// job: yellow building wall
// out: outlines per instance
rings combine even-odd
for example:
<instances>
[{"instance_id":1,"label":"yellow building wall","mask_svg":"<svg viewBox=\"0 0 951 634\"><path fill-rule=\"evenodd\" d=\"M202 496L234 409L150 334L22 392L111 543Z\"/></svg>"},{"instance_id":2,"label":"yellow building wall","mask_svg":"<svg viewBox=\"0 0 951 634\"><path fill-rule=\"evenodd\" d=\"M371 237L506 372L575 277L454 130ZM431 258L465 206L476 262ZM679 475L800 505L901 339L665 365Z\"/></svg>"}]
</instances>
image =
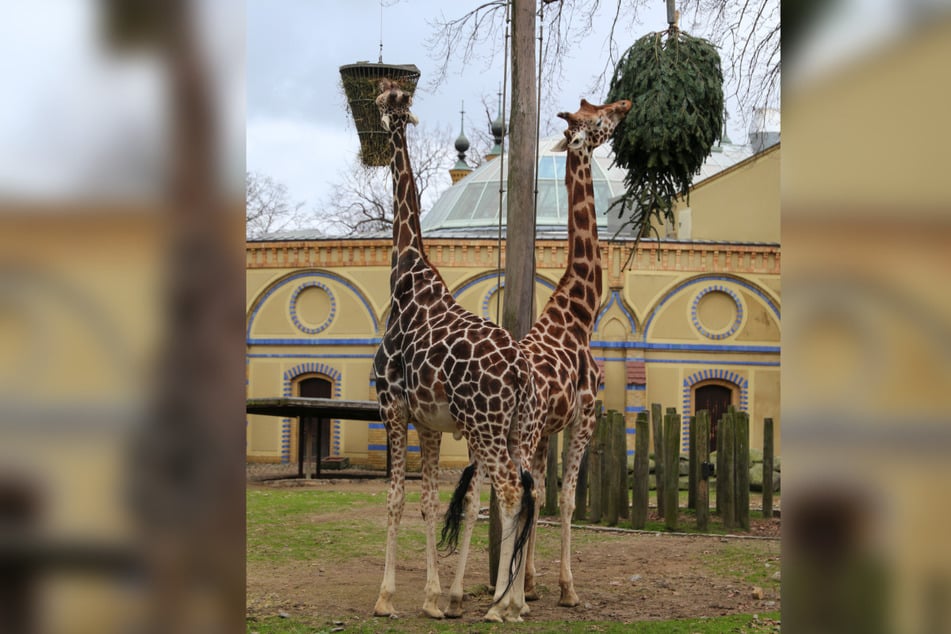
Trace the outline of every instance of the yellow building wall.
<instances>
[{"instance_id":1,"label":"yellow building wall","mask_svg":"<svg viewBox=\"0 0 951 634\"><path fill-rule=\"evenodd\" d=\"M780 184L780 157L779 144L699 183L691 190L689 207L685 202L679 203L674 215L681 219L685 209L689 209L690 234L678 237L695 240L718 240L734 242L780 242L780 200L777 194Z\"/></svg>"},{"instance_id":2,"label":"yellow building wall","mask_svg":"<svg viewBox=\"0 0 951 634\"><path fill-rule=\"evenodd\" d=\"M694 408L692 392L699 372L708 370L736 388L735 402L757 419L770 414L779 426L779 384L763 368L779 374L779 249L774 246L642 242L630 269L609 269L592 343L593 353L604 369L605 382L600 395L606 408L624 412L631 429L637 414L656 402L689 416ZM248 396L294 396L298 377L316 373L332 381L335 399L375 400L370 374L372 360L386 319L389 269L369 256L388 257L385 241L346 241L282 244L250 243L248 261L272 264L248 270ZM493 241L430 240L430 256L462 306L476 314L494 320L499 281L495 268L498 251ZM248 416L248 460L290 462L296 460L296 420L260 416ZM379 468L385 467L385 435L381 424L333 420L333 453L348 456L353 464ZM567 262L563 241L540 241L537 246L536 312L545 304ZM442 449L442 466L462 466L469 461L465 442L445 436ZM604 262L621 262L628 257L628 244L603 242ZM647 385L628 385L627 367L632 363L647 364ZM297 267L295 261L324 262L321 268ZM418 453L410 452L410 466L418 466ZM759 431L761 422L750 426Z\"/></svg>"}]
</instances>

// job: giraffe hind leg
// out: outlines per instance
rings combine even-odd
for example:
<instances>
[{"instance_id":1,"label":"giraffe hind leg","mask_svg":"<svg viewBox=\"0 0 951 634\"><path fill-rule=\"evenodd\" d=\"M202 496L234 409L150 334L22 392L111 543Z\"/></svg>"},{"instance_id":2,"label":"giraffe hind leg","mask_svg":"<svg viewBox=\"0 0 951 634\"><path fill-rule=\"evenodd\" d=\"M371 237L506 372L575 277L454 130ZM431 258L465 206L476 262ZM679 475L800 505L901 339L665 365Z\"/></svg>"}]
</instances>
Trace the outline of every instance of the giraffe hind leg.
<instances>
[{"instance_id":1,"label":"giraffe hind leg","mask_svg":"<svg viewBox=\"0 0 951 634\"><path fill-rule=\"evenodd\" d=\"M480 501L479 494L480 486L485 474L483 464L479 462L468 466L475 472L470 475L470 479L466 486L462 516L464 523L458 550L459 553L456 572L450 590L450 602L445 616L452 618L460 618L463 612L462 607L464 595L463 583L473 530L477 519ZM456 494L458 494L463 484L461 479ZM464 472L463 478L467 477Z\"/></svg>"},{"instance_id":2,"label":"giraffe hind leg","mask_svg":"<svg viewBox=\"0 0 951 634\"><path fill-rule=\"evenodd\" d=\"M505 482L503 475L493 478L499 498L499 508L502 527L502 540L500 549L499 570L500 575L507 571L508 579L504 587L502 583L497 582L494 600L483 620L499 622L518 622L522 620L521 613L524 606L524 581L525 559L524 554L531 528L531 522L534 517L534 490L533 479L529 471L524 470L520 477L516 476L516 483Z\"/></svg>"},{"instance_id":3,"label":"giraffe hind leg","mask_svg":"<svg viewBox=\"0 0 951 634\"><path fill-rule=\"evenodd\" d=\"M541 501L545 496L546 487L545 476L545 468L547 464L549 437L543 436L539 441L533 457L531 466L535 484L537 497L531 531L526 548L526 558L524 592L526 601L535 601L539 599L536 583L535 551L536 541L536 530Z\"/></svg>"},{"instance_id":4,"label":"giraffe hind leg","mask_svg":"<svg viewBox=\"0 0 951 634\"><path fill-rule=\"evenodd\" d=\"M444 613L438 606L438 602L441 597L441 589L438 572L436 530L439 504L438 495L438 462L442 433L421 427L417 427L420 443L422 467L422 487L421 504L423 517L425 524L427 576L426 574L425 597L422 612L430 618L443 619Z\"/></svg>"}]
</instances>

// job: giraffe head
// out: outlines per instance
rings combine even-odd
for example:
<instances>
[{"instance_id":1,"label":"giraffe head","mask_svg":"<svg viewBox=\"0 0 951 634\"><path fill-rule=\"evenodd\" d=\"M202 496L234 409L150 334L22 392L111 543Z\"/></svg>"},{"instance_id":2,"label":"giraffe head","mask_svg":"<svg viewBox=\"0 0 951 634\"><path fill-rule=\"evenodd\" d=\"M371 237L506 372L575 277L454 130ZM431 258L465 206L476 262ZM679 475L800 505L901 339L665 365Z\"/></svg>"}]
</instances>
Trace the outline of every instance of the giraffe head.
<instances>
[{"instance_id":1,"label":"giraffe head","mask_svg":"<svg viewBox=\"0 0 951 634\"><path fill-rule=\"evenodd\" d=\"M418 119L410 110L412 103L412 96L403 90L398 82L385 78L379 81L378 86L380 93L376 98L375 102L380 111L383 128L387 131L400 127L404 127L408 123L418 124Z\"/></svg>"},{"instance_id":2,"label":"giraffe head","mask_svg":"<svg viewBox=\"0 0 951 634\"><path fill-rule=\"evenodd\" d=\"M612 135L616 127L624 118L633 106L629 100L622 100L609 104L598 106L593 105L582 98L580 108L576 113L559 112L557 116L564 119L568 122L568 129L564 132L565 137L554 146L553 151L579 150L589 152L603 143Z\"/></svg>"}]
</instances>

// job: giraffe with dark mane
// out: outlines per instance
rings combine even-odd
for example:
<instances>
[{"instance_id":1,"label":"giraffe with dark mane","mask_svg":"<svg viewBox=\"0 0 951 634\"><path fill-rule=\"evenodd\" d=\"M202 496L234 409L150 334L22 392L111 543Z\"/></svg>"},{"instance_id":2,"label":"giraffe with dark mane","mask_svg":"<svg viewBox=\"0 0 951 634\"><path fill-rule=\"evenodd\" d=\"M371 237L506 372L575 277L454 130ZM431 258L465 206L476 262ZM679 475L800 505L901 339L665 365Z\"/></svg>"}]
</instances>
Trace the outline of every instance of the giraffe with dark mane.
<instances>
[{"instance_id":1,"label":"giraffe with dark mane","mask_svg":"<svg viewBox=\"0 0 951 634\"><path fill-rule=\"evenodd\" d=\"M493 621L519 621L524 607L524 554L535 513L534 485L529 465L539 435L531 368L520 346L508 332L458 305L441 276L425 255L419 219L419 201L406 142L406 126L417 121L410 109L412 98L395 81L381 80L376 101L389 140L394 197L393 244L390 281L391 308L382 340L373 365L380 411L390 445L391 480L387 496L387 529L384 574L374 614L386 617L394 613L397 534L403 510L408 427L412 420L419 435L422 469L422 512L425 522L427 575L423 613L437 619L446 615L438 606L441 591L437 569L436 530L438 499L437 483L439 452L443 432L467 438L470 454L486 470L498 495L503 537L499 562L508 582L497 584L493 602L484 618Z\"/></svg>"}]
</instances>

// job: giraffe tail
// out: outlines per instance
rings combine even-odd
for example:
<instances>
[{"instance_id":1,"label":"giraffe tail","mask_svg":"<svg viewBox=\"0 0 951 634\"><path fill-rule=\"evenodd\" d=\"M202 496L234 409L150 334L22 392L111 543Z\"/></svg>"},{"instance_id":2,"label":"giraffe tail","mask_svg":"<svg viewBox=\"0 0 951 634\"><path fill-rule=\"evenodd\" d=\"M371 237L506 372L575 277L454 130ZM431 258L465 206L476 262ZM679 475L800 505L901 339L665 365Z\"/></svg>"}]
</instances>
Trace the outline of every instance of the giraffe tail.
<instances>
[{"instance_id":1,"label":"giraffe tail","mask_svg":"<svg viewBox=\"0 0 951 634\"><path fill-rule=\"evenodd\" d=\"M464 469L450 502L449 507L445 515L441 537L438 547L447 550L449 555L455 551L458 543L459 533L465 510L465 498L471 487L477 464L472 463Z\"/></svg>"},{"instance_id":2,"label":"giraffe tail","mask_svg":"<svg viewBox=\"0 0 951 634\"><path fill-rule=\"evenodd\" d=\"M500 598L509 592L515 580L517 572L524 558L524 551L530 536L535 513L534 479L528 469L521 471L521 482L523 487L521 508L519 516L522 526L515 539L512 558L510 565L508 581L505 589Z\"/></svg>"}]
</instances>

